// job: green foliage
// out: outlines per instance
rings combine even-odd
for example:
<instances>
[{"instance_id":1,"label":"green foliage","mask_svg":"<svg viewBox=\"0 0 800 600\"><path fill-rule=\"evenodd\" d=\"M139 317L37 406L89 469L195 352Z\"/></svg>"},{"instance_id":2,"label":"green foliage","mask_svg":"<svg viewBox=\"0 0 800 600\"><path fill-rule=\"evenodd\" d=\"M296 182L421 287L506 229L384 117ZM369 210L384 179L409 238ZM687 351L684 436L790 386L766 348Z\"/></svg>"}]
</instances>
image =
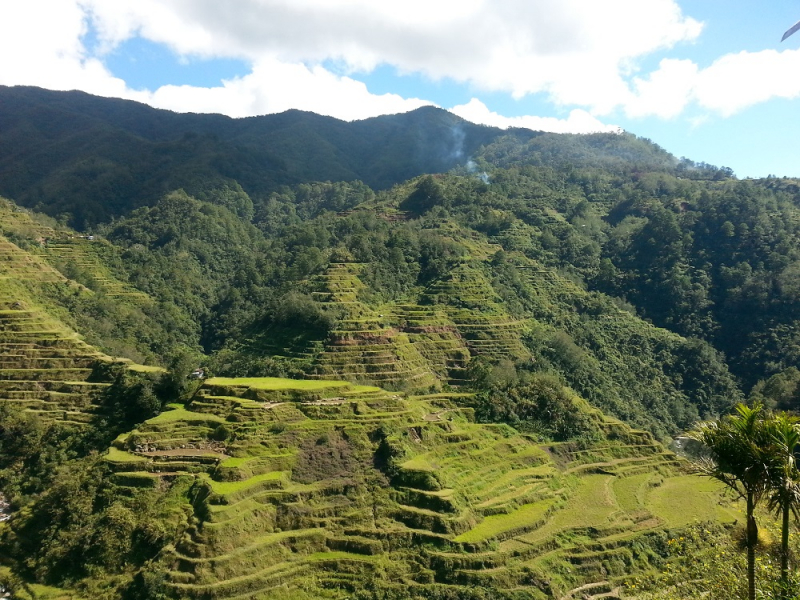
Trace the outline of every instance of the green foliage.
<instances>
[{"instance_id":1,"label":"green foliage","mask_svg":"<svg viewBox=\"0 0 800 600\"><path fill-rule=\"evenodd\" d=\"M475 408L476 417L483 422L504 422L521 431L540 434L544 439L563 441L579 438L585 441L598 438L600 434L597 422L577 398L566 389L558 378L552 375L535 373L518 379L512 365L507 363L496 366L487 373L483 372L477 378L477 385L485 390L477 394L469 403Z\"/></svg>"},{"instance_id":2,"label":"green foliage","mask_svg":"<svg viewBox=\"0 0 800 600\"><path fill-rule=\"evenodd\" d=\"M87 453L96 447L92 432L86 433L68 425L53 422L45 423L35 415L22 410L9 402L0 402L0 488L13 503L22 504L30 497L43 491L58 474L61 465ZM106 438L100 443L108 443Z\"/></svg>"},{"instance_id":3,"label":"green foliage","mask_svg":"<svg viewBox=\"0 0 800 600\"><path fill-rule=\"evenodd\" d=\"M154 390L160 401L162 406L170 402L187 402L202 383L198 379L192 379L192 373L199 367L198 362L199 354L185 350L178 351L174 354L169 363L167 372L160 376Z\"/></svg>"},{"instance_id":4,"label":"green foliage","mask_svg":"<svg viewBox=\"0 0 800 600\"><path fill-rule=\"evenodd\" d=\"M272 326L279 329L306 330L316 337L323 338L333 329L335 322L335 316L328 311L325 311L319 303L314 302L310 296L302 294L296 291L292 291L277 299L275 308L270 316Z\"/></svg>"},{"instance_id":5,"label":"green foliage","mask_svg":"<svg viewBox=\"0 0 800 600\"><path fill-rule=\"evenodd\" d=\"M168 527L171 507L164 494L151 490L139 489L128 496L120 495L116 487L110 485L96 456L64 464L34 504L15 521L10 529L4 529L2 543L13 555L24 559L31 574L39 581L54 584L74 581L98 570L114 573L140 566L155 556L174 534Z\"/></svg>"},{"instance_id":6,"label":"green foliage","mask_svg":"<svg viewBox=\"0 0 800 600\"><path fill-rule=\"evenodd\" d=\"M702 524L677 535L662 537L659 550L665 561L659 573L649 576L628 578L625 584L626 593L647 600L686 600L700 596L714 600L742 599L747 597L747 579L745 563L741 556L740 531L736 529L726 529L708 524ZM777 534L778 527L773 523L768 523L761 535L762 552L756 565L757 593L758 600L794 600L800 596L800 584L794 572L787 587L781 585L778 548L772 541ZM793 552L799 551L796 538L793 542Z\"/></svg>"},{"instance_id":7,"label":"green foliage","mask_svg":"<svg viewBox=\"0 0 800 600\"><path fill-rule=\"evenodd\" d=\"M23 463L31 458L40 451L45 433L45 427L35 415L21 411L8 402L2 402L0 406L0 457L2 461L2 468L6 469L15 464Z\"/></svg>"},{"instance_id":8,"label":"green foliage","mask_svg":"<svg viewBox=\"0 0 800 600\"><path fill-rule=\"evenodd\" d=\"M110 385L103 390L99 399L99 409L96 415L98 428L106 439L98 442L99 448L103 447L120 432L128 430L135 425L158 414L166 402L175 398L171 396L162 400L158 395L168 378L167 374L159 375L152 373L139 373L131 371L121 364L113 364L97 363L92 376L95 381L111 381Z\"/></svg>"},{"instance_id":9,"label":"green foliage","mask_svg":"<svg viewBox=\"0 0 800 600\"><path fill-rule=\"evenodd\" d=\"M777 373L765 381L760 381L754 386L750 396L752 401L762 403L770 408L797 412L800 407L800 372L796 367L790 367Z\"/></svg>"},{"instance_id":10,"label":"green foliage","mask_svg":"<svg viewBox=\"0 0 800 600\"><path fill-rule=\"evenodd\" d=\"M401 210L407 211L419 216L436 207L441 207L446 209L452 206L451 202L445 197L443 187L437 183L433 177L429 175L420 179L415 187L414 191L404 200L398 205Z\"/></svg>"},{"instance_id":11,"label":"green foliage","mask_svg":"<svg viewBox=\"0 0 800 600\"><path fill-rule=\"evenodd\" d=\"M624 296L639 307L645 316L685 334L699 335L709 340L729 356L735 369L751 386L758 379L789 366L793 360L791 332L797 317L794 313L794 266L798 256L798 233L792 196L768 182L732 181L722 184L701 186L677 181L675 190L657 199L632 199L617 203L609 217L615 227L605 251L616 270L616 275L598 281L602 288Z\"/></svg>"}]
</instances>

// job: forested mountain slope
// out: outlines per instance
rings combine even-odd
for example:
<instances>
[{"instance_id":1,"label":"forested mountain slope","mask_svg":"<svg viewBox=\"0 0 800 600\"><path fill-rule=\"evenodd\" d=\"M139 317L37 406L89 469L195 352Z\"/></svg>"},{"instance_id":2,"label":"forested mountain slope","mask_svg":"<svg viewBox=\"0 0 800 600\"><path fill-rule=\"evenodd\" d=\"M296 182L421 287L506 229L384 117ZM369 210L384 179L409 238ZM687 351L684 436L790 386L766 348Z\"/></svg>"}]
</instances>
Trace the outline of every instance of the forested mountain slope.
<instances>
[{"instance_id":1,"label":"forested mountain slope","mask_svg":"<svg viewBox=\"0 0 800 600\"><path fill-rule=\"evenodd\" d=\"M68 214L69 221L80 228L124 214L137 207L155 202L163 193L182 187L194 192L231 184L234 179L253 197L263 197L283 185L326 180L349 181L359 179L376 188L384 188L425 172L445 171L465 162L475 149L504 133L500 130L472 124L442 110L428 107L403 115L387 116L351 123L300 111L236 120L219 115L177 114L128 101L95 97L79 92L55 92L32 88L0 86L0 193L22 204L55 215Z\"/></svg>"},{"instance_id":2,"label":"forested mountain slope","mask_svg":"<svg viewBox=\"0 0 800 600\"><path fill-rule=\"evenodd\" d=\"M533 254L461 222L456 210L448 216L437 206L416 219L410 210L423 193L457 194L466 207L477 201L484 184L471 178L452 177L435 180L423 179L378 198L368 194L365 207L342 214L327 212L300 223L282 226L280 235L268 236L224 207L176 193L111 225L103 236L90 240L66 231L42 244L19 239L40 257L94 287L106 264L115 264L120 277L141 295L86 294L84 299L56 296L93 339L132 358L165 363L177 350L205 350L207 362L217 374L232 376L338 377L409 390L436 391L448 386L494 388L494 393L480 410L481 419L513 419L512 412L502 418L504 390L521 385L533 374L553 373L602 410L665 438L691 425L697 418L726 411L741 395L721 356L703 341L687 339L643 322L618 300L584 289L575 273L562 271L555 255ZM318 199L336 193L344 196L365 194L362 186L318 185ZM65 242L72 253L65 261Z\"/></svg>"},{"instance_id":3,"label":"forested mountain slope","mask_svg":"<svg viewBox=\"0 0 800 600\"><path fill-rule=\"evenodd\" d=\"M485 145L493 148L481 154L491 163L501 167L519 153L508 148L523 149L524 156L549 163L564 162L586 164L588 158L603 165L646 161L646 169L674 169L679 161L662 150L629 136L565 136L520 129L506 131L472 124L439 108L426 107L404 114L384 116L349 123L301 111L234 120L220 115L179 114L128 101L91 96L81 92L55 92L37 88L0 86L0 193L21 204L64 219L80 229L126 214L141 205L151 205L165 193L182 187L194 195L213 189L231 187L235 181L258 203L281 186L316 181L362 181L374 189L384 189L421 174L443 172L468 163Z\"/></svg>"}]
</instances>

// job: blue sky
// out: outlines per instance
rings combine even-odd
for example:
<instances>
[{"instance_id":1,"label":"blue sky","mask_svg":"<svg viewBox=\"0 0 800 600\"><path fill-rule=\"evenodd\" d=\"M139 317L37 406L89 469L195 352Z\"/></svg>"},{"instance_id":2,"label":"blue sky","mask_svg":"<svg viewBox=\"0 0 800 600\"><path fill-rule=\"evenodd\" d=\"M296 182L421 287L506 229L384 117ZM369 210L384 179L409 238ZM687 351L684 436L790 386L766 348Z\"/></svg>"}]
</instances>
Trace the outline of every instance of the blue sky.
<instances>
[{"instance_id":1,"label":"blue sky","mask_svg":"<svg viewBox=\"0 0 800 600\"><path fill-rule=\"evenodd\" d=\"M739 0L381 0L191 0L30 0L0 4L0 52L15 59L0 63L0 84L81 90L105 96L127 98L182 112L216 112L240 117L300 108L349 120L405 111L433 103L474 122L566 132L625 130L650 139L676 155L731 168L741 177L800 175L800 33L781 43L781 34L800 18L800 0L774 0L768 4Z\"/></svg>"}]
</instances>

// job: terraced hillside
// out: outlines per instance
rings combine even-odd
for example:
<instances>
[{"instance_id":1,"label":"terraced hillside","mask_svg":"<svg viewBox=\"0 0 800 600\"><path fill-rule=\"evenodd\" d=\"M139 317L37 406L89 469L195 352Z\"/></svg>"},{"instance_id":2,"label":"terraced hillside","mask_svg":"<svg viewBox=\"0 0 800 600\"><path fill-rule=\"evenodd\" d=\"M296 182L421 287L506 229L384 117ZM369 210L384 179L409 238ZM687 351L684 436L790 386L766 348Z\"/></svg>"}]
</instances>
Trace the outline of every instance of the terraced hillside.
<instances>
[{"instance_id":1,"label":"terraced hillside","mask_svg":"<svg viewBox=\"0 0 800 600\"><path fill-rule=\"evenodd\" d=\"M365 287L358 277L360 265L356 263L331 263L328 269L312 283L314 287L313 296L325 309L338 312L340 317L325 343L324 349L315 359L312 373L316 377L335 377L368 380L380 383L395 383L406 382L415 388L438 387L438 381L432 372L430 365L411 342L408 335L392 325L388 314L384 315L359 300L359 292Z\"/></svg>"},{"instance_id":2,"label":"terraced hillside","mask_svg":"<svg viewBox=\"0 0 800 600\"><path fill-rule=\"evenodd\" d=\"M526 320L514 319L503 308L500 300L480 268L475 265L464 264L453 270L445 280L437 281L421 292L417 303L401 303L374 307L362 301L359 294L366 287L358 275L365 265L357 263L331 263L326 271L309 282L312 297L327 311L337 316L335 327L325 339L309 345L305 340L298 345L286 347L267 346L260 349L283 359L295 360L306 366L312 378L337 377L418 389L437 389L441 380L457 387L463 379L464 370L472 356L484 356L496 360L512 357L516 359L530 358L530 354L521 341L522 334L530 323Z\"/></svg>"},{"instance_id":3,"label":"terraced hillside","mask_svg":"<svg viewBox=\"0 0 800 600\"><path fill-rule=\"evenodd\" d=\"M366 287L358 275L366 265L358 263L332 262L326 270L308 283L312 297L323 309L336 317L334 329L323 340L281 340L282 345L276 346L274 342L261 346L259 350L279 359L297 363L314 379L335 377L419 390L436 390L442 381L457 386L462 382L465 368L472 356L484 356L496 360L504 358L525 359L531 355L521 342L521 336L529 322L513 318L504 310L498 297L479 267L465 264L455 269L446 280L436 282L421 292L417 303L403 303L372 306L362 300L360 294Z\"/></svg>"},{"instance_id":4,"label":"terraced hillside","mask_svg":"<svg viewBox=\"0 0 800 600\"><path fill-rule=\"evenodd\" d=\"M446 218L424 218L418 223L392 205L416 184L412 182L379 200L323 222L334 231L360 231L358 239L343 238L337 246L314 252L310 263L302 250L267 248L260 243L258 232L228 211L185 196L168 196L158 211L143 212L124 225L124 250L101 239L88 240L6 203L1 228L19 258L14 269L23 275L36 265L40 276L21 278L33 297L104 351L142 363L164 363L177 348L224 350L215 368L225 375L288 375L322 379L338 378L420 393L463 386L482 364L512 363L515 369L555 372L597 408L666 439L701 417L725 411L740 394L722 361L711 349L646 323L605 295L590 291L535 253L524 251L524 243L544 234L530 224L509 229L501 236L484 234ZM390 262L369 261L370 252L357 250L369 244L367 230L383 237L371 256L381 256L393 235ZM296 298L305 305L293 318L281 320L280 315ZM59 285L64 273L79 285ZM152 300L129 283L160 296ZM382 291L382 285L391 286L396 273L397 289ZM248 265L245 272L236 272L240 261ZM515 230L520 240L504 239ZM208 240L226 239L218 248Z\"/></svg>"},{"instance_id":5,"label":"terraced hillside","mask_svg":"<svg viewBox=\"0 0 800 600\"><path fill-rule=\"evenodd\" d=\"M0 401L9 401L48 420L54 419L71 423L84 423L92 417L92 397L107 384L87 381L92 373L92 367L97 361L110 360L103 355L40 311L28 309L18 302L9 299L4 292L0 290Z\"/></svg>"},{"instance_id":6,"label":"terraced hillside","mask_svg":"<svg viewBox=\"0 0 800 600\"><path fill-rule=\"evenodd\" d=\"M112 246L107 242L88 235L82 235L54 224L48 225L35 218L27 211L0 197L0 249L8 273L14 272L15 277L35 281L62 281L68 278L79 282L90 289L111 297L135 296L140 300L146 299L146 295L139 292L119 279L118 273L113 273L109 266L119 260ZM43 265L55 268L62 276L48 277L42 273ZM33 271L24 267L24 262L42 264Z\"/></svg>"},{"instance_id":7,"label":"terraced hillside","mask_svg":"<svg viewBox=\"0 0 800 600\"><path fill-rule=\"evenodd\" d=\"M170 317L172 324L168 329L160 322L169 311L127 281L128 276L122 261L121 250L102 238L78 233L18 207L10 201L0 198L0 274L13 297L12 302L38 306L74 331L79 331L92 345L103 348L107 353L125 357L136 363L155 363L169 349L171 335L183 339L187 336L181 332L168 333L175 323L175 319Z\"/></svg>"},{"instance_id":8,"label":"terraced hillside","mask_svg":"<svg viewBox=\"0 0 800 600\"><path fill-rule=\"evenodd\" d=\"M48 420L57 420L81 425L92 418L93 396L107 384L88 381L95 363L112 359L86 344L75 332L34 304L23 284L28 281L69 287L74 285L54 269L0 236L0 401L9 401Z\"/></svg>"},{"instance_id":9,"label":"terraced hillside","mask_svg":"<svg viewBox=\"0 0 800 600\"><path fill-rule=\"evenodd\" d=\"M97 367L115 363L134 370L152 371L159 369L135 364L128 359L111 357L85 342L80 335L41 307L34 304L24 289L0 271L0 402L7 402L39 417L45 422L54 422L81 427L94 420L98 397L110 383L104 370ZM73 285L66 281L60 281L60 285Z\"/></svg>"},{"instance_id":10,"label":"terraced hillside","mask_svg":"<svg viewBox=\"0 0 800 600\"><path fill-rule=\"evenodd\" d=\"M339 378L419 393L450 387L458 390L468 382L470 364L514 363L516 369L557 372L596 408L666 439L699 418L725 409L738 394L726 372L711 365L716 357L696 343L644 322L629 310L623 310L610 298L588 291L564 275L519 252L501 252L485 238L447 231L447 235L467 249L440 277L415 288L396 302L381 301L367 285L371 264L351 262L330 262L324 271L303 283L303 290L332 322L329 331L302 330L301 324L287 330L259 329L244 351L256 359L266 356L292 366L290 371L318 379Z\"/></svg>"},{"instance_id":11,"label":"terraced hillside","mask_svg":"<svg viewBox=\"0 0 800 600\"><path fill-rule=\"evenodd\" d=\"M603 428L603 441L585 448L569 443L541 443L504 425L476 425L458 393L406 397L377 388L330 380L240 379L210 378L187 405L179 405L118 438L106 458L119 489L162 486L191 478L192 516L180 543L163 551L160 560L171 595L180 598L365 598L456 597L471 598L475 590L489 590L497 598L559 598L588 583L611 589L628 574L650 568L649 540L667 528L681 528L695 519L732 520L736 516L718 504L718 490L704 481L681 474L676 459L647 434L601 416L576 397L572 399Z\"/></svg>"},{"instance_id":12,"label":"terraced hillside","mask_svg":"<svg viewBox=\"0 0 800 600\"><path fill-rule=\"evenodd\" d=\"M521 334L530 323L526 320L514 319L502 305L501 300L488 279L478 265L462 264L451 271L446 279L435 282L426 289L420 301L423 304L442 305L445 313L451 320L473 355L484 355L496 360L511 357L517 360L530 358L530 354L521 341Z\"/></svg>"},{"instance_id":13,"label":"terraced hillside","mask_svg":"<svg viewBox=\"0 0 800 600\"><path fill-rule=\"evenodd\" d=\"M24 249L0 234L0 402L7 401L41 417L46 422L56 421L81 427L93 419L97 397L109 384L94 368L100 364L114 362L136 369L152 369L135 364L129 359L112 357L90 344L62 318L71 316L54 299L66 297L97 294L85 286L67 277L53 266L60 252L49 247L58 238L63 246L89 244L89 240L70 239L69 235L33 220L26 211L17 210L0 199L0 230L25 245ZM90 269L94 273L104 273L108 275L103 293L137 295L100 267L105 263L97 258ZM84 249L75 251L77 256L88 257L92 254Z\"/></svg>"}]
</instances>

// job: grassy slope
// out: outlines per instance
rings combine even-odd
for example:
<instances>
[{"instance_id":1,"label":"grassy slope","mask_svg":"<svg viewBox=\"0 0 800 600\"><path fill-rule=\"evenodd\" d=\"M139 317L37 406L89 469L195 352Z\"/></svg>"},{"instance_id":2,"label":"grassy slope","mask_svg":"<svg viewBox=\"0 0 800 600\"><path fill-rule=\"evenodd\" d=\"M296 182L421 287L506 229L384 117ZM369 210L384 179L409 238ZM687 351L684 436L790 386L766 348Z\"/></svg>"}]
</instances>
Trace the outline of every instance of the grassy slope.
<instances>
[{"instance_id":1,"label":"grassy slope","mask_svg":"<svg viewBox=\"0 0 800 600\"><path fill-rule=\"evenodd\" d=\"M459 395L405 396L333 381L310 389L306 381L270 380L210 380L189 405L166 412L117 440L107 458L121 485L168 485L184 472L195 478L194 523L176 548L167 550L159 560L173 594L182 598L271 598L279 588L290 597L345 597L357 590L398 597L427 596L447 587L464 593L478 585L502 594L520 588L532 598L558 596L580 585L648 569L647 536L689 524L694 518L731 521L735 514L718 509L719 491L703 480L681 475L674 456L663 451L649 436L592 412L609 438L586 451L569 444L543 445L505 426L474 424L469 411L458 407ZM224 441L218 433L219 422L227 429Z\"/></svg>"},{"instance_id":2,"label":"grassy slope","mask_svg":"<svg viewBox=\"0 0 800 600\"><path fill-rule=\"evenodd\" d=\"M166 326L157 317L164 310L151 298L127 283L119 249L101 238L89 239L40 215L35 215L0 197L0 273L14 288L15 301L41 307L73 329L80 330L89 342L110 354L126 358L138 363L157 362L167 351L171 341L165 337Z\"/></svg>"},{"instance_id":3,"label":"grassy slope","mask_svg":"<svg viewBox=\"0 0 800 600\"><path fill-rule=\"evenodd\" d=\"M110 357L90 346L74 331L40 305L27 284L71 286L69 282L53 269L21 250L0 236L0 399L14 403L42 417L79 425L91 420L94 396L106 384L87 381L96 361L111 361Z\"/></svg>"}]
</instances>

